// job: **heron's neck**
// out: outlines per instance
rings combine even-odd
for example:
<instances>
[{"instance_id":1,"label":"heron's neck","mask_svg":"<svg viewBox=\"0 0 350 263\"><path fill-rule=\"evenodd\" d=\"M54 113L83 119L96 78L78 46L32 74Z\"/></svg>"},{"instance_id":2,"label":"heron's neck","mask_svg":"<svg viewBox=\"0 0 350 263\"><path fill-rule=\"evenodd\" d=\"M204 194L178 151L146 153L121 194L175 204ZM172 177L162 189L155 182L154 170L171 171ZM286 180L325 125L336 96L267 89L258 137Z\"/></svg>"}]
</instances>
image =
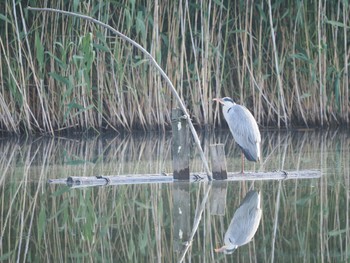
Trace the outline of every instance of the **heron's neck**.
<instances>
[{"instance_id":1,"label":"heron's neck","mask_svg":"<svg viewBox=\"0 0 350 263\"><path fill-rule=\"evenodd\" d=\"M229 112L229 110L236 104L232 103L234 104L227 104L229 105L225 104L223 107L223 110L224 114Z\"/></svg>"}]
</instances>

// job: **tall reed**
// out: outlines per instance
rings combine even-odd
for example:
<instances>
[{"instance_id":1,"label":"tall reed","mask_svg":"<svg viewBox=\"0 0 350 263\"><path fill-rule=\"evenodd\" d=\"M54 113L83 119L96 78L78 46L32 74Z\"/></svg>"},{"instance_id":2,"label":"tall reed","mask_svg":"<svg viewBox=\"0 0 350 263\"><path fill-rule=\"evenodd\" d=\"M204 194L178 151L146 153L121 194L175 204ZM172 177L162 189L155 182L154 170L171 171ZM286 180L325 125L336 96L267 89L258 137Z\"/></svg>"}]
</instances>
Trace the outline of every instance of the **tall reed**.
<instances>
[{"instance_id":1,"label":"tall reed","mask_svg":"<svg viewBox=\"0 0 350 263\"><path fill-rule=\"evenodd\" d=\"M213 96L230 96L253 111L261 126L324 126L336 124L349 124L349 50L348 46L349 10L347 1L331 1L314 3L309 1L281 3L213 1L156 1L152 2L136 1L96 1L67 3L62 0L51 3L41 0L36 2L37 7L48 7L86 14L101 20L127 35L145 47L165 70L189 109L195 123L202 127L222 124L220 110L212 101ZM13 1L0 2L1 11L0 54L0 127L2 131L18 133L50 133L70 129L138 129L166 129L170 124L171 109L177 105L158 72L148 64L141 52L105 30L85 21L50 13L27 12L26 8L28 1Z\"/></svg>"}]
</instances>

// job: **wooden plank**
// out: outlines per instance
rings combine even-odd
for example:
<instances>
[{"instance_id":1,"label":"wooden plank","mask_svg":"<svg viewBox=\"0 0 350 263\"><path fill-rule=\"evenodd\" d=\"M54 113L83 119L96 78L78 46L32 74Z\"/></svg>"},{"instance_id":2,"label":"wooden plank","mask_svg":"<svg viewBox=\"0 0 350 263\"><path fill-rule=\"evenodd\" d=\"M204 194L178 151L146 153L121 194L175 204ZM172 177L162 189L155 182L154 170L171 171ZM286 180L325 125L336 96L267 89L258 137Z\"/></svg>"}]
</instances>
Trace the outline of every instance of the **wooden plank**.
<instances>
[{"instance_id":1,"label":"wooden plank","mask_svg":"<svg viewBox=\"0 0 350 263\"><path fill-rule=\"evenodd\" d=\"M173 169L173 173L174 179L179 180L190 180L189 163L189 131L187 119L183 118L184 114L183 114L182 110L177 108L172 110L172 116L171 114L172 122L172 130L173 134L172 143L172 151Z\"/></svg>"}]
</instances>

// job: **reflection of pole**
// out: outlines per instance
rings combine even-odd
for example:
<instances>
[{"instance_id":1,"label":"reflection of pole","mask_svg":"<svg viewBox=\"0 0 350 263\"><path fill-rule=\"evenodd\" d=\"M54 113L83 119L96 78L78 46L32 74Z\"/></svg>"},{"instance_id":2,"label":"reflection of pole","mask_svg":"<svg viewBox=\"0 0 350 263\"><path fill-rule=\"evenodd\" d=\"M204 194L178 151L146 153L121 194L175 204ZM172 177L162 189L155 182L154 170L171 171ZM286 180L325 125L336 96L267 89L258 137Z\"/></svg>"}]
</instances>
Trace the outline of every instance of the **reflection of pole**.
<instances>
[{"instance_id":1,"label":"reflection of pole","mask_svg":"<svg viewBox=\"0 0 350 263\"><path fill-rule=\"evenodd\" d=\"M190 199L189 186L189 182L174 182L172 195L173 197L173 208L172 210L174 226L174 230L173 234L174 238L174 251L179 251L182 249L184 241L188 240L190 232Z\"/></svg>"},{"instance_id":2,"label":"reflection of pole","mask_svg":"<svg viewBox=\"0 0 350 263\"><path fill-rule=\"evenodd\" d=\"M227 181L213 181L213 183L212 190L210 194L210 203L209 201L210 207L210 214L213 215L224 215L225 213L226 200L227 190Z\"/></svg>"},{"instance_id":3,"label":"reflection of pole","mask_svg":"<svg viewBox=\"0 0 350 263\"><path fill-rule=\"evenodd\" d=\"M172 109L172 130L173 134L172 145L173 172L174 180L189 180L190 175L189 172L189 142L188 144L189 133L188 124L185 118L183 118L183 113L181 109Z\"/></svg>"},{"instance_id":4,"label":"reflection of pole","mask_svg":"<svg viewBox=\"0 0 350 263\"><path fill-rule=\"evenodd\" d=\"M202 185L203 187L207 186L202 201L199 206L199 207L196 208L195 219L194 217L194 222L190 236L187 242L184 244L185 246L180 257L179 262L183 262L186 254L189 248L192 244L193 239L196 232L197 232L202 215L205 208L205 205L208 199L212 184L213 183L210 182L206 183L201 183L201 187Z\"/></svg>"},{"instance_id":5,"label":"reflection of pole","mask_svg":"<svg viewBox=\"0 0 350 263\"><path fill-rule=\"evenodd\" d=\"M280 206L280 195L282 183L282 182L280 179L276 200L276 204L274 220L273 234L272 243L271 261L272 262L274 262L274 256L275 244L277 228L278 218L278 214Z\"/></svg>"}]
</instances>

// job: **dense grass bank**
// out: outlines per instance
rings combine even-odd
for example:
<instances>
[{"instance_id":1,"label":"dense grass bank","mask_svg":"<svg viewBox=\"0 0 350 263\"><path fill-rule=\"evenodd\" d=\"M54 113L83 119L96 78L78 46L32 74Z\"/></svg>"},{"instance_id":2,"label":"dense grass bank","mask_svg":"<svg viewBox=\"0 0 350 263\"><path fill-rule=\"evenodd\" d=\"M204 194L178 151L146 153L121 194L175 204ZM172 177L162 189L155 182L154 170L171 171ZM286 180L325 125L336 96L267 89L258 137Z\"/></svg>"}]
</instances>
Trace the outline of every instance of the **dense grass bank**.
<instances>
[{"instance_id":1,"label":"dense grass bank","mask_svg":"<svg viewBox=\"0 0 350 263\"><path fill-rule=\"evenodd\" d=\"M247 106L253 113L261 126L289 127L298 125L307 126L348 125L350 108L349 87L349 7L347 1L290 1L286 2L222 1L103 1L56 1L48 6L47 1L6 1L0 3L0 130L17 133L52 132L75 128L80 129L95 128L132 129L136 128L151 129L155 128L166 129L170 124L170 113L176 102L166 84L155 69L147 63L142 53L104 29L85 21L52 13L28 12L26 6L48 7L86 14L108 24L138 42L152 54L171 79L186 104L195 123L201 126L221 124L222 118L219 107L210 100L217 96L231 96L239 103Z\"/></svg>"}]
</instances>

